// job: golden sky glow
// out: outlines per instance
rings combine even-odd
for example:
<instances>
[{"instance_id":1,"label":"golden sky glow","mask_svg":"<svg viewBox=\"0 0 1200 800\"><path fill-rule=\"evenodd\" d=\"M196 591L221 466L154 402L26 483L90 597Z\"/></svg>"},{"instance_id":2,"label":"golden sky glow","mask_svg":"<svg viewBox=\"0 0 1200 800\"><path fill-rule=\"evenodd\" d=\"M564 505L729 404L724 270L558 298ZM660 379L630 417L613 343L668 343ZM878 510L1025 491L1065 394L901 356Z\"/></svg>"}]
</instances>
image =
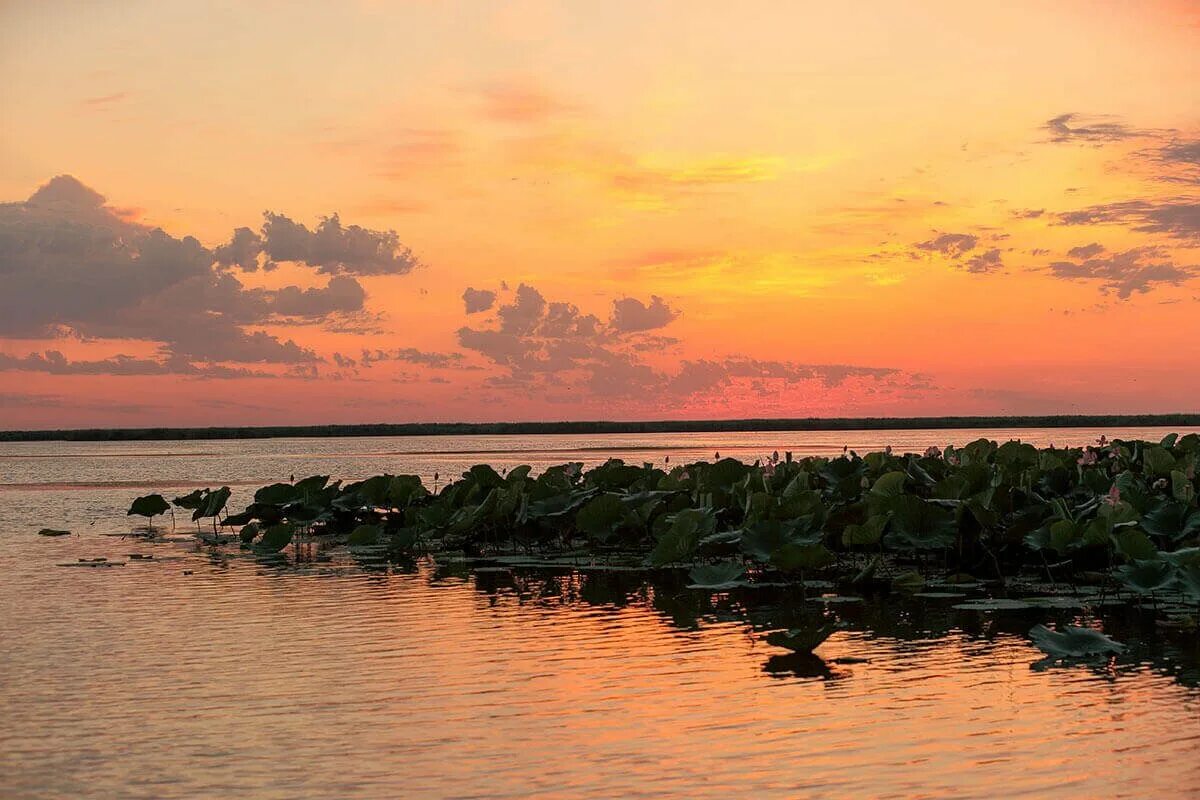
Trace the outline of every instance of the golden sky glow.
<instances>
[{"instance_id":1,"label":"golden sky glow","mask_svg":"<svg viewBox=\"0 0 1200 800\"><path fill-rule=\"evenodd\" d=\"M1193 3L554 3L11 3L0 6L0 402L5 427L152 424L251 424L385 421L1195 411L1200 393L1200 90L1200 13Z\"/></svg>"}]
</instances>

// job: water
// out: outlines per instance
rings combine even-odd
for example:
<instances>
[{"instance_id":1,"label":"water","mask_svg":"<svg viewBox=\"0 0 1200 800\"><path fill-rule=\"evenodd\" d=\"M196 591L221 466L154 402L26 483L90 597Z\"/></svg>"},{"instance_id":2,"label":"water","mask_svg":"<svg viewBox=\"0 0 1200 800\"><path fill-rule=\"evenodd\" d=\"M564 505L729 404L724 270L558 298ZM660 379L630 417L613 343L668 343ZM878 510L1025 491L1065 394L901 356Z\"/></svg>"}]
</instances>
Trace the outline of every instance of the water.
<instances>
[{"instance_id":1,"label":"water","mask_svg":"<svg viewBox=\"0 0 1200 800\"><path fill-rule=\"evenodd\" d=\"M893 445L898 451L1012 435L1037 444L1090 442L1102 431L1024 430L513 437L274 440L242 442L33 443L0 445L0 797L627 797L1200 796L1200 672L1194 643L1160 637L1130 613L1102 620L1113 637L1140 644L1112 664L1030 669L1040 656L1023 635L1033 622L1078 620L1069 612L1013 619L958 612L936 601L830 607L825 613L849 623L819 649L823 662L789 656L760 639L795 607L822 608L785 591L708 596L672 580L649 585L637 574L596 572L479 572L425 562L366 569L341 549L314 552L311 562L282 566L198 548L188 539L150 544L103 535L130 530L123 513L133 494L229 483L238 509L257 484L318 472L351 479L382 471L448 476L479 460L505 466L621 457L675 463L720 453L750 459L789 449L798 455ZM156 560L103 569L56 567L82 557L118 558L151 552ZM53 540L34 535L40 527L70 528L76 535ZM1166 431L1103 432L1157 439Z\"/></svg>"}]
</instances>

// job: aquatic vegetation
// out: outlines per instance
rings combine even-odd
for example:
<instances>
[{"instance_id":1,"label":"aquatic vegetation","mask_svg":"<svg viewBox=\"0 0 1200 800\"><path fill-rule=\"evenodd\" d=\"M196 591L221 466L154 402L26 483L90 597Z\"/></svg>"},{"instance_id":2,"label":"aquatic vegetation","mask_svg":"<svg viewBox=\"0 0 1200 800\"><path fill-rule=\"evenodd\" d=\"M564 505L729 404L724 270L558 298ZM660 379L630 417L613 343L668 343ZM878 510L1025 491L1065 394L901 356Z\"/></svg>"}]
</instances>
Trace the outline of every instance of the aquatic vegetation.
<instances>
[{"instance_id":1,"label":"aquatic vegetation","mask_svg":"<svg viewBox=\"0 0 1200 800\"><path fill-rule=\"evenodd\" d=\"M69 536L72 532L68 530L53 529L49 528L44 528L38 531L38 535L46 537L54 537Z\"/></svg>"},{"instance_id":2,"label":"aquatic vegetation","mask_svg":"<svg viewBox=\"0 0 1200 800\"><path fill-rule=\"evenodd\" d=\"M153 517L171 511L171 506L161 494L153 494L135 498L127 512L127 516L132 515L144 516L152 523Z\"/></svg>"},{"instance_id":3,"label":"aquatic vegetation","mask_svg":"<svg viewBox=\"0 0 1200 800\"><path fill-rule=\"evenodd\" d=\"M1038 648L1053 658L1085 658L1123 652L1126 646L1091 628L1063 625L1060 631L1052 631L1043 625L1036 625L1029 631L1029 637Z\"/></svg>"},{"instance_id":4,"label":"aquatic vegetation","mask_svg":"<svg viewBox=\"0 0 1200 800\"><path fill-rule=\"evenodd\" d=\"M980 611L1103 604L1116 595L1200 609L1200 515L1196 477L1200 435L1171 435L1158 442L1101 440L1087 448L1038 448L1015 440L1001 444L987 440L905 454L890 451L795 459L789 453L749 465L731 457L667 467L611 460L587 470L579 462L552 467L535 476L527 465L502 473L479 464L432 492L414 475L381 475L346 484L321 475L259 488L244 511L224 516L231 489L198 490L173 501L197 520L212 518L211 544L238 543L257 554L279 553L294 543L326 536L358 552L408 560L419 555L454 553L465 559L566 560L565 567L687 569L693 590L728 591L783 582L799 585L818 577L845 594L808 599L826 603L857 601L860 592L878 589L949 599L986 587L1003 596L1015 580L1039 580L1049 588L1028 592L1046 598L1056 586L1101 582L1105 586L1052 601L1005 597L968 599L957 607ZM161 495L136 499L130 512L152 517L166 510ZM238 531L236 537L215 535L222 526Z\"/></svg>"}]
</instances>

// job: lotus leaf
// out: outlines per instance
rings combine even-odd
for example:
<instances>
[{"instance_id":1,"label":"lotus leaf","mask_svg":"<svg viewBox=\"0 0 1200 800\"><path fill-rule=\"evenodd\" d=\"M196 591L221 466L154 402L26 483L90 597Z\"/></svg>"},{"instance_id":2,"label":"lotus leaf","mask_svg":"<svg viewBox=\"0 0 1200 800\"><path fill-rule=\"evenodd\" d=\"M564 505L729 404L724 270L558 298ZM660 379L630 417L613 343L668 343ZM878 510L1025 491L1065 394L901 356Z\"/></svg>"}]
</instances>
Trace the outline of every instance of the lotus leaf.
<instances>
[{"instance_id":1,"label":"lotus leaf","mask_svg":"<svg viewBox=\"0 0 1200 800\"><path fill-rule=\"evenodd\" d=\"M1060 631L1053 631L1040 624L1030 630L1029 635L1035 646L1053 658L1086 658L1122 652L1126 649L1124 645L1093 629L1068 625L1062 625Z\"/></svg>"}]
</instances>

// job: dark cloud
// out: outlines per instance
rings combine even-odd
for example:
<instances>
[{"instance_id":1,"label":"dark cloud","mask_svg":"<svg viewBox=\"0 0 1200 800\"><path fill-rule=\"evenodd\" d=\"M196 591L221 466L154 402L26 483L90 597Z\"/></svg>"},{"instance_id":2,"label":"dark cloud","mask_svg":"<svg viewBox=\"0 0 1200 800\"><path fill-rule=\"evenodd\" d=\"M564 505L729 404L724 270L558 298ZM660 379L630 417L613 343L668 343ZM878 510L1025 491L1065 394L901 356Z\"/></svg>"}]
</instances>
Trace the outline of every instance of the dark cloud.
<instances>
[{"instance_id":1,"label":"dark cloud","mask_svg":"<svg viewBox=\"0 0 1200 800\"><path fill-rule=\"evenodd\" d=\"M98 360L70 360L59 351L48 350L41 353L32 353L22 356L0 354L0 371L15 371L38 372L56 375L163 375L170 374L214 378L270 377L270 373L220 365L195 365L182 358L162 360L119 355Z\"/></svg>"},{"instance_id":2,"label":"dark cloud","mask_svg":"<svg viewBox=\"0 0 1200 800\"><path fill-rule=\"evenodd\" d=\"M1102 143L1130 139L1145 135L1143 132L1132 129L1120 122L1108 121L1107 117L1085 118L1075 113L1066 113L1048 120L1042 127L1050 133L1050 142L1075 142Z\"/></svg>"},{"instance_id":3,"label":"dark cloud","mask_svg":"<svg viewBox=\"0 0 1200 800\"><path fill-rule=\"evenodd\" d=\"M913 246L920 250L928 252L935 252L950 258L958 258L975 248L979 241L978 237L970 234L946 233L940 235L933 239L917 243Z\"/></svg>"},{"instance_id":4,"label":"dark cloud","mask_svg":"<svg viewBox=\"0 0 1200 800\"><path fill-rule=\"evenodd\" d=\"M262 249L272 263L283 261L301 263L325 273L366 275L396 275L409 273L418 263L411 250L401 245L395 231L376 231L353 225L343 227L337 214L322 219L316 228L310 231L304 224L295 222L284 215L266 212L262 229Z\"/></svg>"},{"instance_id":5,"label":"dark cloud","mask_svg":"<svg viewBox=\"0 0 1200 800\"><path fill-rule=\"evenodd\" d=\"M220 363L309 365L320 360L313 351L255 327L273 324L351 325L364 319L366 292L354 275L404 274L416 264L411 252L397 244L396 234L342 225L337 216L326 218L313 232L281 215L269 214L261 233L238 227L227 243L210 250L192 236L179 237L132 221L122 212L106 204L104 196L72 177L56 176L25 201L0 204L0 336L49 339L69 331L86 338L136 340L158 343L159 355L152 359L120 358L78 362L56 359L27 361L25 367L42 371L107 372L113 374L154 374L154 369L175 374L251 374L236 368L216 368ZM263 266L290 260L331 276L325 285L305 288L293 285L275 289L245 288L232 268L247 272Z\"/></svg>"},{"instance_id":6,"label":"dark cloud","mask_svg":"<svg viewBox=\"0 0 1200 800\"><path fill-rule=\"evenodd\" d=\"M1099 245L1091 245L1072 249L1071 254L1083 252L1091 255L1072 255L1075 260L1052 262L1047 269L1056 277L1071 280L1099 281L1104 292L1113 293L1122 299L1127 299L1134 294L1150 292L1157 285L1179 285L1198 274L1195 267L1177 265L1170 261L1161 248L1149 247L1136 248L1122 252L1099 255L1105 249L1093 250Z\"/></svg>"},{"instance_id":7,"label":"dark cloud","mask_svg":"<svg viewBox=\"0 0 1200 800\"><path fill-rule=\"evenodd\" d=\"M1170 200L1130 200L1097 205L1073 211L1061 212L1056 215L1057 224L1073 225L1122 224L1138 232L1161 233L1184 239L1200 239L1200 201L1188 198L1177 198Z\"/></svg>"},{"instance_id":8,"label":"dark cloud","mask_svg":"<svg viewBox=\"0 0 1200 800\"><path fill-rule=\"evenodd\" d=\"M1144 170L1152 179L1162 182L1195 186L1200 185L1200 138L1182 138L1172 131L1168 136L1161 137L1157 144L1134 153L1133 157L1143 162L1145 166Z\"/></svg>"},{"instance_id":9,"label":"dark cloud","mask_svg":"<svg viewBox=\"0 0 1200 800\"><path fill-rule=\"evenodd\" d=\"M331 278L325 287L303 289L293 286L263 293L271 312L284 316L322 318L339 313L352 313L362 309L366 298L366 291L354 277L339 275Z\"/></svg>"},{"instance_id":10,"label":"dark cloud","mask_svg":"<svg viewBox=\"0 0 1200 800\"><path fill-rule=\"evenodd\" d=\"M494 305L497 297L496 292L489 290L479 290L469 287L464 290L462 297L467 314L480 313L491 309Z\"/></svg>"},{"instance_id":11,"label":"dark cloud","mask_svg":"<svg viewBox=\"0 0 1200 800\"><path fill-rule=\"evenodd\" d=\"M223 267L230 267L235 266L247 271L256 271L259 267L259 256L263 249L262 238L248 227L238 227L234 232L231 241L214 249L213 254L217 264Z\"/></svg>"},{"instance_id":12,"label":"dark cloud","mask_svg":"<svg viewBox=\"0 0 1200 800\"><path fill-rule=\"evenodd\" d=\"M434 368L442 368L456 366L463 358L461 353L443 353L422 351L415 348L408 347L385 350L380 349L372 350L363 349L359 361L363 367L370 367L373 363L389 361L413 364ZM349 365L354 365L352 359Z\"/></svg>"},{"instance_id":13,"label":"dark cloud","mask_svg":"<svg viewBox=\"0 0 1200 800\"><path fill-rule=\"evenodd\" d=\"M1003 266L1001 256L1001 251L997 248L993 248L976 255L966 261L964 267L968 272L980 274L994 272L1000 270Z\"/></svg>"},{"instance_id":14,"label":"dark cloud","mask_svg":"<svg viewBox=\"0 0 1200 800\"><path fill-rule=\"evenodd\" d=\"M633 332L653 330L664 327L677 318L678 312L669 307L661 297L652 294L650 304L646 305L634 298L623 298L615 301L610 324L618 332Z\"/></svg>"},{"instance_id":15,"label":"dark cloud","mask_svg":"<svg viewBox=\"0 0 1200 800\"><path fill-rule=\"evenodd\" d=\"M1069 258L1085 260L1105 251L1105 247L1098 243L1090 243L1090 244L1071 248L1067 254Z\"/></svg>"}]
</instances>

